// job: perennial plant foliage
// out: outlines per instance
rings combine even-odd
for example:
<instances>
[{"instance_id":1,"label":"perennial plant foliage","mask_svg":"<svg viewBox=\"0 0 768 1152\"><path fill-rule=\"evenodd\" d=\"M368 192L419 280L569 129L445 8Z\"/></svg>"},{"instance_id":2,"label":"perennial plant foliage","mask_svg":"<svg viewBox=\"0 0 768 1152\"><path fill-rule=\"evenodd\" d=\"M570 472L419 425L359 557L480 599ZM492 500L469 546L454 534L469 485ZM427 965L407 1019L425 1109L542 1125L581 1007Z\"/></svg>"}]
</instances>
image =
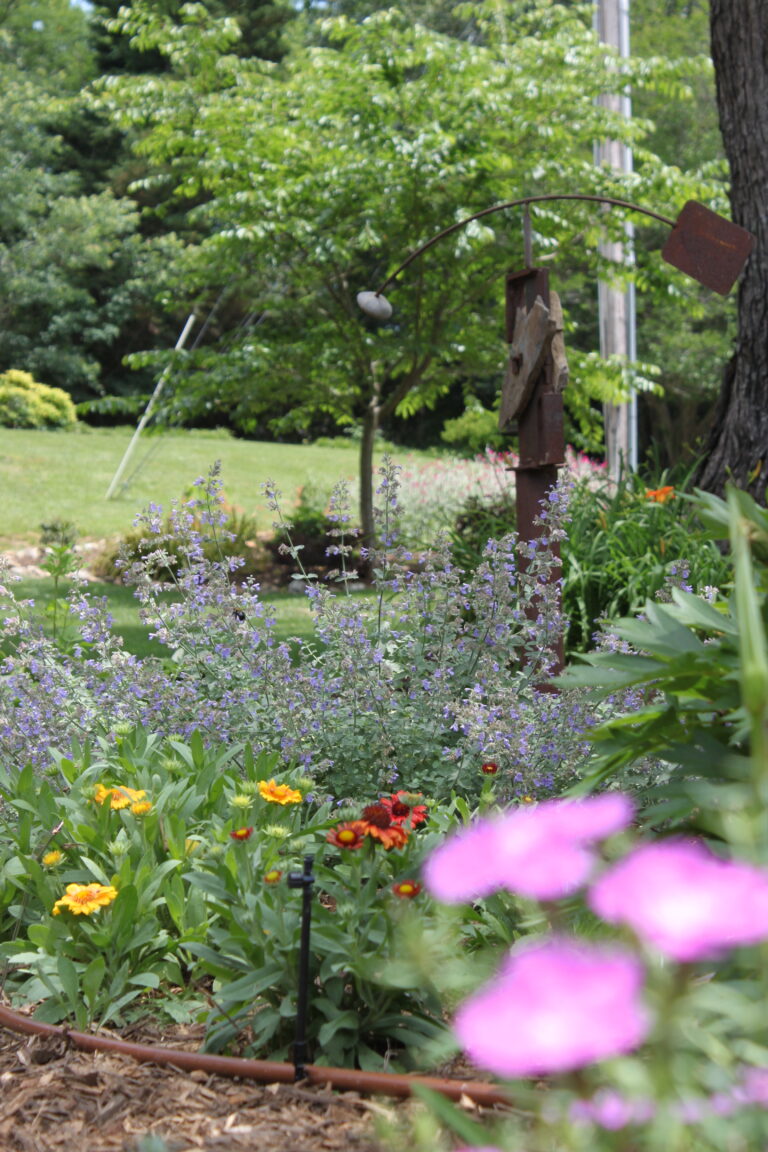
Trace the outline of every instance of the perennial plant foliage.
<instances>
[{"instance_id":1,"label":"perennial plant foliage","mask_svg":"<svg viewBox=\"0 0 768 1152\"><path fill-rule=\"evenodd\" d=\"M416 556L397 543L398 476L388 461L379 475L379 546L362 556L374 574L375 595L359 602L351 593L353 540L343 488L334 491L330 509L336 576L323 583L307 576L273 484L266 492L315 613L316 639L296 650L276 642L253 580L236 580L236 565L210 553L223 530L215 472L166 522L157 508L143 518L157 545L127 567L145 611L170 654L162 661L126 657L98 607L80 592L70 598L67 638L46 638L30 607L7 599L0 695L2 714L0 945L6 992L45 1019L117 1024L145 1010L208 1021L207 1045L272 1056L289 1055L297 1003L300 900L289 879L311 863L315 880L310 1035L312 1058L367 1067L429 1066L460 1048L481 1069L509 1081L516 1109L481 1122L436 1096L392 1140L424 1152L464 1146L514 1152L754 1152L768 1141L768 835L764 816L768 795L768 514L741 493L695 501L712 537L729 537L723 585L698 596L680 578L636 618L614 622L596 651L559 678L559 692L543 691L564 625L551 575L567 516L568 485L553 490L542 513L538 542L523 547L510 535L491 541L471 575L458 568L445 541ZM170 572L177 599L164 605L149 573ZM676 497L665 485L642 493L647 503L670 510ZM176 561L169 567L168 526Z\"/></svg>"}]
</instances>

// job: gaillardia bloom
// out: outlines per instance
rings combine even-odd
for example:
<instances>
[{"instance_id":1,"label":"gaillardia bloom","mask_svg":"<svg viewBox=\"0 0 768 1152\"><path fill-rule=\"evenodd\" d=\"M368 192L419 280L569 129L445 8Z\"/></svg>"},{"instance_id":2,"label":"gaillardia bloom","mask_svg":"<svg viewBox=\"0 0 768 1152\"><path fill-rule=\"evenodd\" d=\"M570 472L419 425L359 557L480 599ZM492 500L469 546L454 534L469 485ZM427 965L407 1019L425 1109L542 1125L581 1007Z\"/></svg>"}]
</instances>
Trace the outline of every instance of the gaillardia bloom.
<instances>
[{"instance_id":1,"label":"gaillardia bloom","mask_svg":"<svg viewBox=\"0 0 768 1152\"><path fill-rule=\"evenodd\" d=\"M268 884L277 884L282 877L282 871L276 868L268 871L264 876L264 882Z\"/></svg>"},{"instance_id":2,"label":"gaillardia bloom","mask_svg":"<svg viewBox=\"0 0 768 1152\"><path fill-rule=\"evenodd\" d=\"M461 902L483 897L503 888L538 900L554 900L575 892L587 881L594 864L592 844L626 827L634 813L631 802L623 795L613 793L572 801L547 801L532 807L519 806L501 816L477 822L447 840L427 860L424 873L427 886L434 897L445 902Z\"/></svg>"},{"instance_id":3,"label":"gaillardia bloom","mask_svg":"<svg viewBox=\"0 0 768 1152\"><path fill-rule=\"evenodd\" d=\"M262 798L268 801L284 805L295 803L300 803L302 799L302 795L299 791L284 784L276 784L274 778L269 781L260 781L258 784L258 791Z\"/></svg>"},{"instance_id":4,"label":"gaillardia bloom","mask_svg":"<svg viewBox=\"0 0 768 1152\"><path fill-rule=\"evenodd\" d=\"M756 943L768 938L768 872L746 864L721 860L696 841L672 840L642 845L608 870L593 886L588 896L589 905L605 921L629 925L640 939L677 961L690 962L711 957L731 947Z\"/></svg>"},{"instance_id":5,"label":"gaillardia bloom","mask_svg":"<svg viewBox=\"0 0 768 1152\"><path fill-rule=\"evenodd\" d=\"M327 841L339 848L353 850L361 848L365 841L366 831L366 824L362 821L353 821L341 823L327 833Z\"/></svg>"},{"instance_id":6,"label":"gaillardia bloom","mask_svg":"<svg viewBox=\"0 0 768 1152\"><path fill-rule=\"evenodd\" d=\"M74 883L66 886L66 894L56 902L52 910L53 915L59 915L61 908L65 908L77 915L88 915L102 907L109 905L118 895L116 888L95 883L87 885Z\"/></svg>"},{"instance_id":7,"label":"gaillardia bloom","mask_svg":"<svg viewBox=\"0 0 768 1152\"><path fill-rule=\"evenodd\" d=\"M498 773L499 769L497 763L493 761L489 761L481 764L481 772L486 775L494 775Z\"/></svg>"},{"instance_id":8,"label":"gaillardia bloom","mask_svg":"<svg viewBox=\"0 0 768 1152\"><path fill-rule=\"evenodd\" d=\"M417 803L422 795L401 790L389 797L382 797L377 803L388 812L391 823L412 829L425 822L427 815L426 805Z\"/></svg>"},{"instance_id":9,"label":"gaillardia bloom","mask_svg":"<svg viewBox=\"0 0 768 1152\"><path fill-rule=\"evenodd\" d=\"M43 855L41 862L44 867L49 868L54 867L60 863L64 857L63 852L57 849L53 849Z\"/></svg>"},{"instance_id":10,"label":"gaillardia bloom","mask_svg":"<svg viewBox=\"0 0 768 1152\"><path fill-rule=\"evenodd\" d=\"M364 827L365 834L380 841L387 850L395 847L402 847L407 843L408 833L402 825L393 821L387 807L382 803L375 803L364 807L362 815L362 823Z\"/></svg>"},{"instance_id":11,"label":"gaillardia bloom","mask_svg":"<svg viewBox=\"0 0 768 1152\"><path fill-rule=\"evenodd\" d=\"M135 815L144 815L150 811L152 807L151 801L141 800L131 804L131 812Z\"/></svg>"},{"instance_id":12,"label":"gaillardia bloom","mask_svg":"<svg viewBox=\"0 0 768 1152\"><path fill-rule=\"evenodd\" d=\"M421 885L415 881L408 880L393 884L392 890L398 897L411 899L417 897L421 890Z\"/></svg>"},{"instance_id":13,"label":"gaillardia bloom","mask_svg":"<svg viewBox=\"0 0 768 1152\"><path fill-rule=\"evenodd\" d=\"M230 833L230 837L237 841L247 841L252 835L254 830L253 826L236 829Z\"/></svg>"},{"instance_id":14,"label":"gaillardia bloom","mask_svg":"<svg viewBox=\"0 0 768 1152\"><path fill-rule=\"evenodd\" d=\"M144 800L146 796L146 791L132 789L126 786L106 787L102 784L98 784L93 797L97 803L103 804L105 800L110 799L110 808L114 810L123 809Z\"/></svg>"},{"instance_id":15,"label":"gaillardia bloom","mask_svg":"<svg viewBox=\"0 0 768 1152\"><path fill-rule=\"evenodd\" d=\"M494 981L464 1002L455 1018L455 1033L473 1063L503 1077L528 1077L570 1071L613 1056L629 1052L641 1044L649 1029L649 1019L640 997L643 975L641 963L631 954L615 948L601 948L556 938L513 952Z\"/></svg>"}]
</instances>

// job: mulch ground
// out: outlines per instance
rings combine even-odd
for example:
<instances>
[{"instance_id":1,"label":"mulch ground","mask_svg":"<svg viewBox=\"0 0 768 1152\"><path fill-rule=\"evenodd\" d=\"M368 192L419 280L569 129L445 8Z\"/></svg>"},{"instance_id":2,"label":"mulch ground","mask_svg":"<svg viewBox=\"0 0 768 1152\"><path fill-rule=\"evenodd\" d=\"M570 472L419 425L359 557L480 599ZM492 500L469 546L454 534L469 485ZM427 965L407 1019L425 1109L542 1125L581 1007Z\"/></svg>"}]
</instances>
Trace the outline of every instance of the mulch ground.
<instances>
[{"instance_id":1,"label":"mulch ground","mask_svg":"<svg viewBox=\"0 0 768 1152\"><path fill-rule=\"evenodd\" d=\"M0 1151L5 1152L131 1152L161 1152L165 1145L169 1152L238 1152L257 1149L261 1152L382 1152L373 1127L375 1114L391 1115L409 1104L364 1099L357 1093L338 1093L324 1087L279 1084L267 1085L140 1063L117 1054L81 1052L57 1038L21 1036L0 1027ZM197 1046L194 1036L175 1034L161 1038L145 1035L130 1038L176 1048Z\"/></svg>"}]
</instances>

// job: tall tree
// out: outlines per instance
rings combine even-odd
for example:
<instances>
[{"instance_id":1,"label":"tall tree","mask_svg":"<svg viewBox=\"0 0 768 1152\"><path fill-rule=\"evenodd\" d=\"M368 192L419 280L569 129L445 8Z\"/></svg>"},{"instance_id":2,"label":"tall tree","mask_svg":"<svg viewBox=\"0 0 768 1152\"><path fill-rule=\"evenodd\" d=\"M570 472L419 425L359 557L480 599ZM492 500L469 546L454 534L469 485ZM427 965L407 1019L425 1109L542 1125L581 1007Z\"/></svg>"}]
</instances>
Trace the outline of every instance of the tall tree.
<instances>
[{"instance_id":1,"label":"tall tree","mask_svg":"<svg viewBox=\"0 0 768 1152\"><path fill-rule=\"evenodd\" d=\"M480 43L436 33L392 8L359 21L340 18L326 22L324 44L298 48L277 68L238 58L216 43L216 28L199 5L184 9L182 25L168 26L150 3L134 0L124 26L138 48L164 50L171 66L165 76L110 84L102 96L141 138L140 149L158 179L171 182L180 198L197 201L188 216L200 239L189 246L178 291L222 290L258 317L258 326L239 328L236 308L221 343L190 359L175 397L175 413L187 418L221 411L246 432L305 430L317 416L361 427L361 520L367 534L371 528L371 455L375 434L390 413L408 414L432 405L457 380L501 374L504 359L502 281L504 270L523 264L519 214L490 217L442 242L401 278L394 295L395 317L381 328L365 320L355 306L356 291L377 286L407 250L474 210L530 193L579 191L627 194L621 179L591 164L594 138L641 132L596 104L597 94L626 80L609 72L583 8L550 4L549 0L471 5ZM593 206L557 206L536 211L537 255L564 262L594 251L603 228L622 224ZM681 195L680 173L667 170L648 154L628 196L671 211Z\"/></svg>"},{"instance_id":2,"label":"tall tree","mask_svg":"<svg viewBox=\"0 0 768 1152\"><path fill-rule=\"evenodd\" d=\"M768 479L768 216L766 212L766 190L768 186L768 0L710 0L711 47L715 70L720 123L731 175L730 196L733 220L753 233L757 242L740 283L738 299L738 337L735 351L725 371L713 429L696 480L701 487L720 494L729 479L749 490L754 497L765 504Z\"/></svg>"}]
</instances>

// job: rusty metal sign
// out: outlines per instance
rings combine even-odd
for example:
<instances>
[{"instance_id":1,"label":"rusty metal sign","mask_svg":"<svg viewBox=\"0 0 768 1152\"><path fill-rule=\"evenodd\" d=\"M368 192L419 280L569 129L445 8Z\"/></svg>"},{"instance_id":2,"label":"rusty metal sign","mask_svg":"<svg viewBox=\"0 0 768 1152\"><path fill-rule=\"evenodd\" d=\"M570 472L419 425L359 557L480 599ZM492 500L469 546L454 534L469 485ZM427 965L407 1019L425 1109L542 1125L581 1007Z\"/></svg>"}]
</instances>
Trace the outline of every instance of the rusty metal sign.
<instances>
[{"instance_id":1,"label":"rusty metal sign","mask_svg":"<svg viewBox=\"0 0 768 1152\"><path fill-rule=\"evenodd\" d=\"M727 295L738 278L755 244L755 237L745 229L722 217L696 201L688 201L684 206L662 251L662 256L665 261L696 280L706 287L722 295Z\"/></svg>"}]
</instances>

